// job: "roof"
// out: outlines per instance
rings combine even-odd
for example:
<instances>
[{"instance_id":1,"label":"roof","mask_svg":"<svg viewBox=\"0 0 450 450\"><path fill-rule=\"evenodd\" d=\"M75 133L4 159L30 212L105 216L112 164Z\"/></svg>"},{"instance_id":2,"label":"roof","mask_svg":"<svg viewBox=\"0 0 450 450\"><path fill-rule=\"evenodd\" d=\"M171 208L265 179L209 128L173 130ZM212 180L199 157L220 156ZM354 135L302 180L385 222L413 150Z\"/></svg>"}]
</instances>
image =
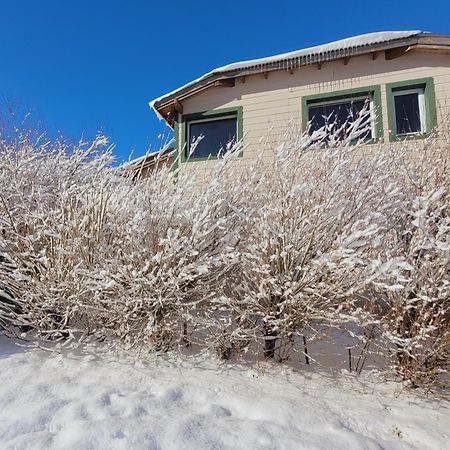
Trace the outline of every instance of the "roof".
<instances>
[{"instance_id":1,"label":"roof","mask_svg":"<svg viewBox=\"0 0 450 450\"><path fill-rule=\"evenodd\" d=\"M175 139L173 138L168 142L160 149L152 152L148 152L144 155L140 157L134 159L122 164L121 168L125 171L130 172L135 172L140 171L150 166L171 156L175 149Z\"/></svg>"},{"instance_id":2,"label":"roof","mask_svg":"<svg viewBox=\"0 0 450 450\"><path fill-rule=\"evenodd\" d=\"M178 110L180 101L198 91L213 86L233 86L232 82L236 76L283 69L290 70L301 66L379 51L387 50L404 47L406 52L410 46L414 46L419 44L431 46L445 46L450 48L450 35L438 35L418 30L408 31L387 31L370 33L347 38L329 43L263 58L244 61L230 64L216 68L196 79L150 102L150 106L161 119L167 119L164 114L171 103L173 109Z\"/></svg>"}]
</instances>

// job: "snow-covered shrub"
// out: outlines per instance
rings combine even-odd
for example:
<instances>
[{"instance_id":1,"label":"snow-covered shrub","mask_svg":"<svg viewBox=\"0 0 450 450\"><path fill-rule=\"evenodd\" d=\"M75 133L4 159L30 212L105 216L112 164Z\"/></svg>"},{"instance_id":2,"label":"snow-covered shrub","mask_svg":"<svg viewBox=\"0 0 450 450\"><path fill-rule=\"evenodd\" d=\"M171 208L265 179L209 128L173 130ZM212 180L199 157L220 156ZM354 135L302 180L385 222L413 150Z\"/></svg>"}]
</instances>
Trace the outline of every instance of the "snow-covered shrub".
<instances>
[{"instance_id":1,"label":"snow-covered shrub","mask_svg":"<svg viewBox=\"0 0 450 450\"><path fill-rule=\"evenodd\" d=\"M450 356L450 146L447 134L437 133L428 139L415 145L412 155L411 146L396 149L396 180L401 188L401 208L393 208L389 218L391 226L383 238L384 243L380 253L380 268L388 267L394 261L401 261L400 277L395 280L385 272L373 286L377 305L374 319L378 320L382 336L388 346L394 370L415 385L439 383L448 375Z\"/></svg>"},{"instance_id":2,"label":"snow-covered shrub","mask_svg":"<svg viewBox=\"0 0 450 450\"><path fill-rule=\"evenodd\" d=\"M227 273L236 265L234 251L234 233L236 214L230 206L229 192L223 190L225 174L218 172L202 190L197 189L195 179L192 175L166 167L149 174L148 178L140 181L119 200L130 216L124 223L124 232L120 242L115 242L116 259L103 262L104 279L109 291L104 301L96 301L97 312L102 318L103 327L115 334L127 345L143 345L157 350L171 348L177 343L188 344L193 342L202 345L205 338L205 330L211 326L209 300L216 295L216 289L223 283ZM234 155L230 155L216 170L220 172ZM112 211L118 211L117 198L110 207ZM111 304L115 306L115 313L111 316ZM133 209L127 202L133 197Z\"/></svg>"},{"instance_id":3,"label":"snow-covered shrub","mask_svg":"<svg viewBox=\"0 0 450 450\"><path fill-rule=\"evenodd\" d=\"M92 337L131 349L161 351L192 345L193 349L213 348L226 359L234 353L284 360L318 340L334 343L335 330L344 330L355 342L362 341L363 350L374 341L381 354L391 356L393 370L416 383L432 382L449 367L449 172L449 145L443 133L418 142L362 146L369 116L365 113L346 126L346 138L342 140L342 130L329 127L311 135L290 130L275 144L261 142L261 153L247 165L240 164L241 143L221 157L201 186L192 171L183 170L176 160L173 168L163 165L138 181L114 167L111 150L102 136L93 142L70 145L64 140L47 140L20 132L0 138L0 327L28 332L33 336L72 343Z\"/></svg>"},{"instance_id":4,"label":"snow-covered shrub","mask_svg":"<svg viewBox=\"0 0 450 450\"><path fill-rule=\"evenodd\" d=\"M200 193L195 187L195 178L164 167L137 183L113 168L111 151L98 152L107 142L101 137L89 146L82 143L73 148L63 141L50 142L32 141L26 133L2 141L0 171L1 206L0 264L1 314L2 326L13 325L32 327L44 338L71 340L87 336L114 337L128 348L137 344L154 349L167 349L180 340L186 341L194 328L203 322L204 303L214 294L214 287L223 280L223 272L233 265L233 256L229 249L233 247L233 219L236 215L229 206L229 194L220 190L223 183L212 182ZM229 161L237 158L231 153L224 162ZM215 175L216 180L226 179L221 175Z\"/></svg>"},{"instance_id":5,"label":"snow-covered shrub","mask_svg":"<svg viewBox=\"0 0 450 450\"><path fill-rule=\"evenodd\" d=\"M258 339L263 342L263 355L270 358L277 353L280 359L288 358L291 350L304 351L304 336L310 342L323 337L334 327L340 327L350 322L360 322L371 315L361 307L361 297L367 289L367 281L376 279L376 269L372 262L381 243L380 236L385 230L392 208L398 204L398 186L392 181L392 158L380 153L361 156L354 141L365 131L359 122L353 123L346 140L328 139L329 146L322 146L324 130L311 136L307 134L292 136L288 134L271 152L272 156L269 162L264 162L262 157L248 170L252 175L245 186L246 199L240 210L244 230L239 242L240 262L240 278L233 284L228 306L232 312L230 339L244 344ZM368 119L363 115L360 120Z\"/></svg>"},{"instance_id":6,"label":"snow-covered shrub","mask_svg":"<svg viewBox=\"0 0 450 450\"><path fill-rule=\"evenodd\" d=\"M32 133L20 132L0 138L0 263L2 304L13 304L14 308L2 308L2 322L5 327L6 322L25 327L31 326L44 334L55 335L66 329L68 321L76 311L75 299L81 294L80 285L75 278L76 270L89 255L89 243L93 237L75 223L82 213L85 229L93 230L96 217L88 215L85 206L91 196L104 182L104 174L112 159L111 151L99 152L107 143L106 138L100 137L89 145L82 142L72 147L62 140L46 141L42 135L34 139Z\"/></svg>"}]
</instances>

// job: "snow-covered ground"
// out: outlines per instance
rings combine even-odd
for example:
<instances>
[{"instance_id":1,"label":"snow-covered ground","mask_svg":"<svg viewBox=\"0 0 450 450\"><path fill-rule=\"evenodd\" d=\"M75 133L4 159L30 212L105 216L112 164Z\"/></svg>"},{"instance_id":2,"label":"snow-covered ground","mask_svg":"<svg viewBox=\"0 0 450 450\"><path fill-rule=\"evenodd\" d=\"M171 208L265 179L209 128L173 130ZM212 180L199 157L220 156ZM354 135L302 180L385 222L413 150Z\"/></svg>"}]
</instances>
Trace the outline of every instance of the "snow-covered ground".
<instances>
[{"instance_id":1,"label":"snow-covered ground","mask_svg":"<svg viewBox=\"0 0 450 450\"><path fill-rule=\"evenodd\" d=\"M426 401L400 391L397 384L382 384L345 377L338 379L314 373L297 373L284 368L262 366L257 370L242 366L232 366L200 360L168 358L142 362L125 361L109 356L95 357L77 354L58 355L38 350L26 351L0 335L0 449L275 449L448 449L450 438L450 411L446 402Z\"/></svg>"}]
</instances>

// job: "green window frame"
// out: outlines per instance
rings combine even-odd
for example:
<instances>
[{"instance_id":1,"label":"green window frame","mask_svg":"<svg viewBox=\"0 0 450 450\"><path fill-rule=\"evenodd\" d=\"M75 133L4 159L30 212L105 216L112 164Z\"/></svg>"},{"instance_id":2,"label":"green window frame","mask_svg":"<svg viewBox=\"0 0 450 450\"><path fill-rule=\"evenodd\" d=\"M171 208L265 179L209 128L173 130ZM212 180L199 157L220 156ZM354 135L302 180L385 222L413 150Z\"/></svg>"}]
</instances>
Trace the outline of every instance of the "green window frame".
<instances>
[{"instance_id":1,"label":"green window frame","mask_svg":"<svg viewBox=\"0 0 450 450\"><path fill-rule=\"evenodd\" d=\"M203 120L224 118L231 117L236 117L237 121L237 141L242 140L243 134L243 110L242 106L236 106L238 107L225 108L206 111L198 113L188 114L182 114L181 123L176 126L177 131L176 135L177 147L180 154L180 162L193 162L210 160L214 160L218 158L218 156L212 154L206 157L205 156L199 157L192 156L188 158L186 153L188 146L188 125L190 121L199 121ZM181 140L178 131L178 127L181 126ZM242 153L238 156L242 156Z\"/></svg>"},{"instance_id":2,"label":"green window frame","mask_svg":"<svg viewBox=\"0 0 450 450\"><path fill-rule=\"evenodd\" d=\"M302 128L304 132L306 132L308 123L308 106L327 101L336 101L356 98L354 99L369 95L372 101L373 109L376 115L375 118L373 130L373 137L365 143L375 143L380 141L383 137L383 122L381 102L381 89L379 85L375 85L373 86L369 86L325 93L307 96L302 97Z\"/></svg>"},{"instance_id":3,"label":"green window frame","mask_svg":"<svg viewBox=\"0 0 450 450\"><path fill-rule=\"evenodd\" d=\"M433 78L429 77L427 78L415 79L392 83L386 84L386 91L389 129L389 141L391 142L423 138L427 136L433 129L436 125L436 106L434 82ZM423 89L424 101L424 115L425 122L424 127L425 131L423 133L419 133L407 135L402 135L398 136L396 132L396 127L394 95L397 91L412 89L416 89L418 88Z\"/></svg>"}]
</instances>

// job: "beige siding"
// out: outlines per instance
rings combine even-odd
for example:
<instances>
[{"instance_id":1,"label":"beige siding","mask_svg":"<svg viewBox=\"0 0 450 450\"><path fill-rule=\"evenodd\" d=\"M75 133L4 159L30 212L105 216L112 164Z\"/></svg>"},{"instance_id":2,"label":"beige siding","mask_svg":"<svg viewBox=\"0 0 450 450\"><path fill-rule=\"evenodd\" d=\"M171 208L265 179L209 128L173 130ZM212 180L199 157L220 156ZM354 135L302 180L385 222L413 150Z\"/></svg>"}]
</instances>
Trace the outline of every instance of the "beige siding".
<instances>
[{"instance_id":1,"label":"beige siding","mask_svg":"<svg viewBox=\"0 0 450 450\"><path fill-rule=\"evenodd\" d=\"M301 98L305 96L376 85L381 86L384 139L388 141L388 118L386 102L386 84L394 82L430 77L434 79L437 107L437 117L438 123L450 115L450 55L411 53L390 61L385 60L382 54L374 61L370 55L351 58L346 66L342 60L322 64L320 71L316 65L303 67L291 74L285 71L270 72L267 79L261 74L247 76L244 83L238 78L235 87L215 87L204 91L188 99L183 102L183 112L187 114L237 106L243 106L243 126L246 146L243 161L253 157L261 139L266 137L270 129L269 141L274 141L285 132L287 126L302 129ZM199 171L200 178L215 165L215 161L186 162L183 167L189 170Z\"/></svg>"}]
</instances>

